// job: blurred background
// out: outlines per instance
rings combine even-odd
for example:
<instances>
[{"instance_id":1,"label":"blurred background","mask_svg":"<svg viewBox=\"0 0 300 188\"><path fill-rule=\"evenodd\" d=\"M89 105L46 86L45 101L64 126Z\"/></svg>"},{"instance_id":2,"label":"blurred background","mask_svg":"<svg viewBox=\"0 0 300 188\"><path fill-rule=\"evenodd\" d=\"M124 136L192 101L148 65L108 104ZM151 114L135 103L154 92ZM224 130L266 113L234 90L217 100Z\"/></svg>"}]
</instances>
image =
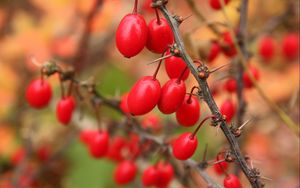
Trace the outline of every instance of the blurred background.
<instances>
[{"instance_id":1,"label":"blurred background","mask_svg":"<svg viewBox=\"0 0 300 188\"><path fill-rule=\"evenodd\" d=\"M153 74L157 64L147 64L160 56L145 49L138 56L128 59L121 56L115 45L115 31L122 17L133 10L133 0L104 0L95 10L93 6L96 0L0 0L0 188L8 188L13 181L20 182L21 187L62 188L103 188L118 187L113 180L113 171L116 163L108 159L93 159L79 139L78 130L97 127L97 122L91 108L80 102L72 122L68 127L62 126L55 118L55 106L60 96L59 80L55 74L49 78L53 91L52 101L47 108L40 110L31 109L25 100L25 89L31 80L39 77L40 73L39 67L32 62L43 63L52 59L63 67L75 67L77 80L87 80L93 77L98 91L106 97L117 99L128 90L140 76ZM247 30L249 34L248 46L252 56L249 62L261 70L259 84L269 98L276 103L299 125L299 56L287 60L282 53L282 40L291 33L299 36L299 0L271 0L267 1L251 0L249 4L249 17ZM252 119L244 129L239 141L244 152L251 157L254 166L260 169L261 175L272 180L264 180L266 187L279 188L299 188L299 137L281 121L277 114L273 112L255 89L245 91L245 98L247 102L247 109L244 120ZM180 30L188 50L193 58L202 58L211 42L220 38L210 31L206 24L200 21L186 1L169 0L168 7L169 11L185 17L193 15L181 24ZM199 132L199 146L193 159L201 161L205 145L208 144L208 159L214 159L218 152L229 147L223 134L210 126L205 126ZM236 101L236 96L224 91L223 84L232 72L231 67L227 66L210 77L208 81L215 92L215 98L219 106L225 99L230 98ZM197 9L211 22L227 23L223 13L212 9L207 0L194 0ZM260 39L266 36L271 37L274 41L275 50L273 58L266 62L258 53ZM177 125L174 115L163 115L156 109L152 112L160 116L164 131L172 127L170 135L174 135L187 129ZM107 108L101 108L101 122L113 127L123 117ZM230 21L234 26L238 25L240 0L231 0L226 8ZM149 6L149 2L140 0L139 12L144 15L147 22L156 16ZM232 62L230 58L221 54L207 65L213 68ZM224 177L218 175L209 166L207 172L221 185ZM168 79L163 66L158 75L160 83L165 83ZM197 83L191 75L186 82L188 90ZM208 114L208 107L201 101L202 118ZM245 177L241 175L241 181L244 187L250 187ZM206 187L205 183L195 174L198 185ZM226 25L217 24L219 31L226 31ZM50 163L42 159L55 155ZM140 183L133 183L127 187L139 187ZM175 180L169 187L179 187ZM229 171L235 171L235 166L231 165ZM28 185L28 181L35 181L34 185ZM117 125L110 129L118 129Z\"/></svg>"}]
</instances>

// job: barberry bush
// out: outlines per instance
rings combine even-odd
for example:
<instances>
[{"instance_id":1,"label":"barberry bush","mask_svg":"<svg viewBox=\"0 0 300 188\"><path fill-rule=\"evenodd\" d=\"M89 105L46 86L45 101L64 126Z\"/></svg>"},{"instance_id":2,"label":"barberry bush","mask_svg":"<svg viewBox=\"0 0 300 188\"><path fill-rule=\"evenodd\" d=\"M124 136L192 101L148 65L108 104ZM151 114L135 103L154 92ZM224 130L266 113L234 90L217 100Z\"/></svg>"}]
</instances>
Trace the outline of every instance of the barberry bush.
<instances>
[{"instance_id":1,"label":"barberry bush","mask_svg":"<svg viewBox=\"0 0 300 188\"><path fill-rule=\"evenodd\" d=\"M4 1L0 3L0 118L0 188L19 187L23 188L69 187L76 188L91 187L133 187L180 188L207 187L220 188L265 187L286 188L299 187L299 2L292 0L283 1L275 0L266 1L230 0L187 0L181 1L169 0L59 0L55 1L24 0L20 1Z\"/></svg>"}]
</instances>

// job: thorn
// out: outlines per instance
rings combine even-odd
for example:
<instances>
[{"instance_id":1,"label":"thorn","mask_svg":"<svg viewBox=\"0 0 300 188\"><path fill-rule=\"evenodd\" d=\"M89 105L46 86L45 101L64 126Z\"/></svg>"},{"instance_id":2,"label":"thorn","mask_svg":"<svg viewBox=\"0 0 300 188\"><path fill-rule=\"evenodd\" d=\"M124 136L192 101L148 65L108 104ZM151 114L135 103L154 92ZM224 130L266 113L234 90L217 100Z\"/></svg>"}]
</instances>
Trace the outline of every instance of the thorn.
<instances>
[{"instance_id":1,"label":"thorn","mask_svg":"<svg viewBox=\"0 0 300 188\"><path fill-rule=\"evenodd\" d=\"M222 65L216 68L215 68L208 73L213 73L231 64L232 63L228 63L223 65Z\"/></svg>"},{"instance_id":2,"label":"thorn","mask_svg":"<svg viewBox=\"0 0 300 188\"><path fill-rule=\"evenodd\" d=\"M44 65L42 63L38 62L35 56L34 55L30 55L30 59L33 64L38 67L42 67Z\"/></svg>"},{"instance_id":3,"label":"thorn","mask_svg":"<svg viewBox=\"0 0 300 188\"><path fill-rule=\"evenodd\" d=\"M187 16L186 17L181 19L181 22L185 21L189 18L193 16L193 14L191 14Z\"/></svg>"},{"instance_id":4,"label":"thorn","mask_svg":"<svg viewBox=\"0 0 300 188\"><path fill-rule=\"evenodd\" d=\"M264 180L272 181L273 179L263 176L260 176L261 179L266 179Z\"/></svg>"},{"instance_id":5,"label":"thorn","mask_svg":"<svg viewBox=\"0 0 300 188\"><path fill-rule=\"evenodd\" d=\"M202 66L204 65L201 60L196 59L198 60L193 60L194 63L198 63L199 64Z\"/></svg>"},{"instance_id":6,"label":"thorn","mask_svg":"<svg viewBox=\"0 0 300 188\"><path fill-rule=\"evenodd\" d=\"M157 62L161 60L163 60L172 56L174 55L170 54L169 55L161 57L157 59L156 59L153 61L149 63L146 64L149 65Z\"/></svg>"},{"instance_id":7,"label":"thorn","mask_svg":"<svg viewBox=\"0 0 300 188\"><path fill-rule=\"evenodd\" d=\"M218 136L220 127L220 123L218 126L217 124L216 135L217 136Z\"/></svg>"},{"instance_id":8,"label":"thorn","mask_svg":"<svg viewBox=\"0 0 300 188\"><path fill-rule=\"evenodd\" d=\"M252 170L254 168L253 163L252 159L251 161L250 159L250 165Z\"/></svg>"},{"instance_id":9,"label":"thorn","mask_svg":"<svg viewBox=\"0 0 300 188\"><path fill-rule=\"evenodd\" d=\"M238 130L240 130L250 122L253 120L251 119L250 119L245 122L239 127L238 126Z\"/></svg>"},{"instance_id":10,"label":"thorn","mask_svg":"<svg viewBox=\"0 0 300 188\"><path fill-rule=\"evenodd\" d=\"M210 164L213 165L226 161L225 159L220 159L222 160L215 161Z\"/></svg>"}]
</instances>

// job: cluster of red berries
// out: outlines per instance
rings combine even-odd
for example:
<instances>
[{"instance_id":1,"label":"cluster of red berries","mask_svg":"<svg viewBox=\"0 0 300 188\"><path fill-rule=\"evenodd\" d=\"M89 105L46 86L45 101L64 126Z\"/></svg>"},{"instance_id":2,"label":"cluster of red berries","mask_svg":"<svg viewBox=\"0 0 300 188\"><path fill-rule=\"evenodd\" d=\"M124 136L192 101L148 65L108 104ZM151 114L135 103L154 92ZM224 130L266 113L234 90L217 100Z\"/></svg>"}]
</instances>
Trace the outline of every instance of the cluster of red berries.
<instances>
[{"instance_id":1,"label":"cluster of red berries","mask_svg":"<svg viewBox=\"0 0 300 188\"><path fill-rule=\"evenodd\" d=\"M87 145L90 153L94 158L101 158L105 157L109 159L118 163L115 169L114 174L114 178L115 182L119 185L125 185L133 181L137 175L138 169L135 160L142 152L147 146L150 142L144 142L141 147L140 143L141 141L138 135L134 134L130 135L129 139L119 136L114 136L110 141L109 135L106 131L90 130L82 130L80 134L80 139L83 143ZM150 186L154 185L158 187L163 187L167 186L172 179L174 175L173 169L172 165L166 162L162 161L153 166L149 166L142 174L142 181L145 186ZM151 118L144 121L151 121L153 117L152 115Z\"/></svg>"},{"instance_id":2,"label":"cluster of red berries","mask_svg":"<svg viewBox=\"0 0 300 188\"><path fill-rule=\"evenodd\" d=\"M285 35L282 40L280 45L277 45L275 40L274 38L270 36L266 36L262 38L259 42L258 47L258 52L260 56L264 61L266 63L270 63L271 61L275 56L277 50L277 46L280 46L281 50L281 54L284 58L288 60L292 60L298 57L299 53L299 35L295 33L290 33L286 35Z\"/></svg>"},{"instance_id":3,"label":"cluster of red berries","mask_svg":"<svg viewBox=\"0 0 300 188\"><path fill-rule=\"evenodd\" d=\"M221 104L220 108L220 112L227 117L226 118L227 123L231 122L235 114L236 110L236 106L232 99L228 98ZM231 77L225 81L223 86L224 90L231 94L233 94L236 92L237 88L237 86L236 79L235 79ZM243 85L245 89L249 89L253 88L254 85L248 73L246 72L244 72L243 77ZM258 70L254 65L250 65L249 67L249 71L252 75L257 82L260 78L259 68Z\"/></svg>"},{"instance_id":4,"label":"cluster of red berries","mask_svg":"<svg viewBox=\"0 0 300 188\"><path fill-rule=\"evenodd\" d=\"M157 20L160 20L157 10L156 13L157 18L150 22L148 29L140 22L141 16L136 13L136 6L133 13L128 15L123 18L118 28L116 36L116 43L119 50L125 57L130 57L137 54L143 49L144 45L153 52L166 54L165 67L170 80L165 83L162 87L156 77L160 64L153 76L145 76L138 80L127 94L123 94L120 106L124 113L130 114L135 116L144 115L152 111L156 105L163 114L169 114L176 113L177 122L181 125L187 127L193 126L199 120L200 114L200 107L198 99L192 95L194 88L192 90L190 94L186 94L186 87L184 81L189 75L189 71L184 61L179 57L177 57L173 54L172 49L167 50L173 42L173 35L169 25L165 20L163 25ZM197 146L197 140L194 134L186 133L178 137L172 144L173 153L176 158L180 160L186 160L192 156ZM151 29L153 23L160 24L162 25L164 29ZM132 44L133 37L138 44L139 48L135 45L132 47L128 48ZM147 43L144 39L144 35L140 35L140 31L147 33ZM169 39L166 43L166 38ZM123 47L124 44L127 48ZM136 31L138 27L140 29ZM160 49L159 51L155 49Z\"/></svg>"},{"instance_id":5,"label":"cluster of red berries","mask_svg":"<svg viewBox=\"0 0 300 188\"><path fill-rule=\"evenodd\" d=\"M212 63L219 55L221 53L223 53L226 57L231 58L235 56L236 56L237 52L235 46L234 47L234 42L229 31L222 32L220 40L211 40L209 45L209 49L207 53L201 54L201 55L205 57L208 63Z\"/></svg>"},{"instance_id":6,"label":"cluster of red berries","mask_svg":"<svg viewBox=\"0 0 300 188\"><path fill-rule=\"evenodd\" d=\"M26 98L29 105L34 108L39 109L46 107L49 103L52 97L52 90L50 84L45 79L41 78L42 79L37 79L32 81L28 86L26 90ZM76 106L75 98L71 95L68 96L62 96L62 97L58 102L56 108L56 116L59 122L65 125L69 124L72 118L73 112Z\"/></svg>"},{"instance_id":7,"label":"cluster of red berries","mask_svg":"<svg viewBox=\"0 0 300 188\"><path fill-rule=\"evenodd\" d=\"M184 126L192 126L198 121L200 114L200 107L196 98L191 95L186 95L186 87L184 81L188 77L189 73L184 62L180 57L172 56L172 52L168 51L169 46L174 42L172 30L165 19L159 18L158 12L156 12L157 17L152 20L147 27L143 17L136 12L136 6L134 12L125 16L121 21L118 27L116 35L116 44L121 54L122 54L126 57L131 57L137 55L145 46L154 53L162 53L166 52L166 58L165 63L166 71L170 79L162 86L156 78L157 71L153 76L145 76L138 80L131 89L129 93L124 95L121 102L121 108L126 113L133 115L143 115L148 113L157 105L160 111L165 114L170 114L176 112L176 116L178 123Z\"/></svg>"},{"instance_id":8,"label":"cluster of red berries","mask_svg":"<svg viewBox=\"0 0 300 188\"><path fill-rule=\"evenodd\" d=\"M224 153L219 153L216 158L216 162L213 167L215 172L219 175L221 175L225 174L225 178L224 179L223 184L225 188L242 188L241 184L238 178L238 177L233 174L228 174L227 171L229 166L225 159L224 158Z\"/></svg>"}]
</instances>

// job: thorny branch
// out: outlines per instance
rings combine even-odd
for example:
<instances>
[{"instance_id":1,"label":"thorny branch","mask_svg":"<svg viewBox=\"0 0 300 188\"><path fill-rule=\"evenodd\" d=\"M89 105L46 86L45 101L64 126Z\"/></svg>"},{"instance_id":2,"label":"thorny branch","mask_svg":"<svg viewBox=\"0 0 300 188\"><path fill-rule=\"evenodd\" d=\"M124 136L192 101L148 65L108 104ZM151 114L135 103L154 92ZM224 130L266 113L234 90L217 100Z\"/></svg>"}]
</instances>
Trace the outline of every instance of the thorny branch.
<instances>
[{"instance_id":1,"label":"thorny branch","mask_svg":"<svg viewBox=\"0 0 300 188\"><path fill-rule=\"evenodd\" d=\"M241 151L237 140L234 135L230 130L222 116L213 98L207 83L206 78L208 77L200 77L199 74L200 73L193 63L193 61L186 51L179 32L179 23L169 12L166 7L164 3L162 3L158 6L161 11L169 23L172 29L175 39L177 46L180 51L181 58L184 60L191 72L197 81L201 89L201 93L205 102L206 102L212 113L214 115L220 120L220 126L230 145L232 151L236 158L236 160L246 176L249 181L254 188L258 188L262 187L259 176L254 171L254 170L249 167ZM205 65L201 65L202 69L199 71L206 73L207 68ZM155 2L161 2L160 0Z\"/></svg>"},{"instance_id":2,"label":"thorny branch","mask_svg":"<svg viewBox=\"0 0 300 188\"><path fill-rule=\"evenodd\" d=\"M234 42L234 46L238 52L238 56L240 59L241 66L243 66L244 72L247 72L250 78L250 79L258 93L270 107L275 113L277 113L281 120L298 136L300 132L299 126L288 116L284 110L283 110L276 104L271 100L269 98L265 93L262 88L258 85L256 80L254 79L252 74L248 71L246 58L248 58L248 56L244 57L241 49L238 43L240 43L239 42L234 33L234 29L229 20L226 13L224 8L224 4L223 0L219 2L221 2L222 6L222 10L227 21L227 22L226 26L231 30L229 30L232 38ZM273 18L268 22L266 23L264 28L262 29L262 33L267 33L273 30L281 24L285 23L290 14L294 14L294 7L296 7L293 3L289 3L287 7L287 9L283 14ZM193 0L186 0L191 9L197 17L201 22L207 22L206 18L202 15L200 11L197 9ZM249 37L249 41L253 42L258 36L258 32L254 35ZM208 25L212 32L216 34L219 33L219 32L216 27L214 29L213 27ZM242 112L242 108L241 107L240 112Z\"/></svg>"},{"instance_id":3,"label":"thorny branch","mask_svg":"<svg viewBox=\"0 0 300 188\"><path fill-rule=\"evenodd\" d=\"M75 87L78 87L90 94L90 100L88 100L93 108L104 106L108 107L118 112L123 115L126 119L126 123L132 126L127 126L132 132L136 133L140 136L142 140L145 139L150 141L154 143L164 150L169 153L171 152L171 147L160 138L146 132L140 127L142 127L137 120L125 113L120 109L119 105L120 101L113 99L109 99L105 97L99 92L96 89L94 83L85 81L83 82L79 81L74 78L74 74L70 73L70 70L64 70L60 67L54 62L49 62L43 65L45 68L43 73L48 76L58 73L63 79L64 77L63 81L69 81L74 83ZM192 167L204 180L208 185L214 188L221 188L221 186L212 179L209 176L205 171L205 168L199 166L197 162L192 160L188 160L180 163L180 164ZM32 178L36 178L47 169L47 163L36 172ZM49 163L61 155L61 150L60 150L50 158L52 159L48 161ZM181 181L182 177L177 177L180 182L184 184L187 182ZM63 151L65 147L61 147ZM178 172L177 174L182 174ZM176 167L173 169L177 169ZM75 136L75 134L72 135Z\"/></svg>"},{"instance_id":4,"label":"thorny branch","mask_svg":"<svg viewBox=\"0 0 300 188\"><path fill-rule=\"evenodd\" d=\"M248 4L248 0L242 0L242 3L240 9L240 19L237 34L237 36L239 43L240 48L244 56L244 57L248 58L249 54L247 50L247 22ZM243 80L244 68L241 63L237 63L236 84L237 82L237 97L238 101L237 118L237 125L241 125L243 121L243 119L245 112L246 106L246 102L243 95L244 87Z\"/></svg>"}]
</instances>

